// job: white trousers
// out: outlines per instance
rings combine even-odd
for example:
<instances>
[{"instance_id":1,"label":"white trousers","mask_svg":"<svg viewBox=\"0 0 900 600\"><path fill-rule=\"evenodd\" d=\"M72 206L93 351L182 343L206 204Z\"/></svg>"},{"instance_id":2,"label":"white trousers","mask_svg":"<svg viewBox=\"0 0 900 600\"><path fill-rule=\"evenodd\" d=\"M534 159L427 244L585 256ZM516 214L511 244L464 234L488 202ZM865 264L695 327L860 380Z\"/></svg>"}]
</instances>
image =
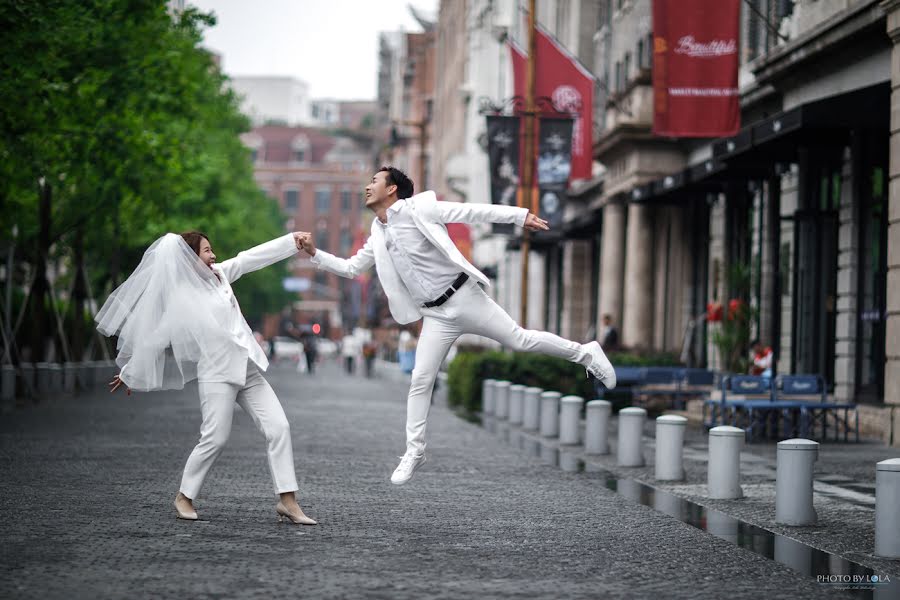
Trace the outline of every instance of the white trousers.
<instances>
[{"instance_id":1,"label":"white trousers","mask_svg":"<svg viewBox=\"0 0 900 600\"><path fill-rule=\"evenodd\" d=\"M454 341L463 333L475 334L490 338L515 351L541 353L586 365L590 363L591 357L581 344L567 340L550 333L522 328L498 305L488 296L474 280L470 279L448 301L439 307L423 308L423 326L416 350L415 366L412 375L407 406L407 451L419 454L425 452L425 431L434 382L440 367Z\"/></svg>"},{"instance_id":2,"label":"white trousers","mask_svg":"<svg viewBox=\"0 0 900 600\"><path fill-rule=\"evenodd\" d=\"M187 497L195 500L210 469L228 441L231 432L235 403L240 405L264 435L267 443L268 463L276 494L298 490L294 467L292 445L288 421L277 397L254 363L248 361L247 379L244 386L218 382L200 383L199 388L202 417L200 440L187 460L179 490Z\"/></svg>"}]
</instances>

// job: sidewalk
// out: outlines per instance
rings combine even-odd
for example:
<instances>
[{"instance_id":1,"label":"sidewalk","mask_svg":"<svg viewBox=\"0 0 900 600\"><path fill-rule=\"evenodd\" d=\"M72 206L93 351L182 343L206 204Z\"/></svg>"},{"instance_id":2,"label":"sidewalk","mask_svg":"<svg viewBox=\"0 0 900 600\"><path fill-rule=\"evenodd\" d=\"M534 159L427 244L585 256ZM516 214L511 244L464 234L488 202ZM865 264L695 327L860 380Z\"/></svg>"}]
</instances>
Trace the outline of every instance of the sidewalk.
<instances>
[{"instance_id":1,"label":"sidewalk","mask_svg":"<svg viewBox=\"0 0 900 600\"><path fill-rule=\"evenodd\" d=\"M197 506L202 522L177 521L171 506L185 458L196 441L200 418L196 391L112 396L104 392L58 399L3 415L0 421L2 501L0 595L5 598L222 597L387 598L521 597L526 598L827 598L856 597L824 587L778 563L742 549L652 509L629 502L604 486L602 474L565 472L517 450L478 425L462 420L437 402L429 421L428 462L407 486L392 486L388 479L404 446L406 384L381 371L374 380L346 376L331 362L309 377L275 366L267 376L281 399L291 424L302 507L321 525L303 528L277 523L262 439L245 414L237 414L229 445L212 471Z\"/></svg>"}]
</instances>

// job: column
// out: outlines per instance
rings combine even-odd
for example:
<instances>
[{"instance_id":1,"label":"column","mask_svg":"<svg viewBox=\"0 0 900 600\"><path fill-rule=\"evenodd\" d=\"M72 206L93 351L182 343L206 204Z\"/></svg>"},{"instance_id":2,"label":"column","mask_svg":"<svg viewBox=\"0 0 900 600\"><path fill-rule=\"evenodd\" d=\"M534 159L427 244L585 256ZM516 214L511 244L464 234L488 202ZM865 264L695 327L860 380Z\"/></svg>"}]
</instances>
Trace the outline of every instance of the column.
<instances>
[{"instance_id":1,"label":"column","mask_svg":"<svg viewBox=\"0 0 900 600\"><path fill-rule=\"evenodd\" d=\"M622 327L622 312L624 292L624 280L626 217L626 208L623 203L606 204L603 210L603 219L599 300L599 308L597 318L597 323L602 323L602 315L610 314L616 327L621 331Z\"/></svg>"},{"instance_id":2,"label":"column","mask_svg":"<svg viewBox=\"0 0 900 600\"><path fill-rule=\"evenodd\" d=\"M623 344L628 347L651 347L653 331L653 244L651 208L645 205L633 203L628 206L628 219L626 249L625 285L623 319L621 332Z\"/></svg>"},{"instance_id":3,"label":"column","mask_svg":"<svg viewBox=\"0 0 900 600\"><path fill-rule=\"evenodd\" d=\"M900 0L886 0L881 5L887 17L887 31L893 43L891 77L891 124L889 168L889 188L887 270L886 361L885 370L885 404L900 404ZM900 419L897 415L900 411L895 409L892 440L894 445L900 445Z\"/></svg>"}]
</instances>

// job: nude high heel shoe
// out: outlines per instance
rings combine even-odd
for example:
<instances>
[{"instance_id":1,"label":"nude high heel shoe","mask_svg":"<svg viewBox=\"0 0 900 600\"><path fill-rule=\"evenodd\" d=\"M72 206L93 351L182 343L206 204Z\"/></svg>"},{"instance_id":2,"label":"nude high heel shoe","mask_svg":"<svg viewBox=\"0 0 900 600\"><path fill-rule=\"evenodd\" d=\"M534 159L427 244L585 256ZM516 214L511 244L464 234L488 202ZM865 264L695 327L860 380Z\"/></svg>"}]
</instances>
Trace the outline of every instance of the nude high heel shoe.
<instances>
[{"instance_id":1,"label":"nude high heel shoe","mask_svg":"<svg viewBox=\"0 0 900 600\"><path fill-rule=\"evenodd\" d=\"M317 525L316 521L306 516L300 509L300 515L295 515L287 510L283 503L279 502L276 506L276 511L278 515L279 522L283 522L286 517L292 524L312 525Z\"/></svg>"},{"instance_id":2,"label":"nude high heel shoe","mask_svg":"<svg viewBox=\"0 0 900 600\"><path fill-rule=\"evenodd\" d=\"M198 520L198 516L195 510L191 510L185 509L179 506L179 498L182 496L178 495L173 503L173 504L177 513L177 518L187 520Z\"/></svg>"}]
</instances>

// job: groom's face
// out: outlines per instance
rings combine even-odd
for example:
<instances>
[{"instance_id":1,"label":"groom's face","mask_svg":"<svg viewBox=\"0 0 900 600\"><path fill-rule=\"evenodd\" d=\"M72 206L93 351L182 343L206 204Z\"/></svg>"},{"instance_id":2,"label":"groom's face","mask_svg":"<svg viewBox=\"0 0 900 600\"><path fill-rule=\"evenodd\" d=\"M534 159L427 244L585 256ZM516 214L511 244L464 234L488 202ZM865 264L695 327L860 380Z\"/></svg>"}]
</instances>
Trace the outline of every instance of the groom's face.
<instances>
[{"instance_id":1,"label":"groom's face","mask_svg":"<svg viewBox=\"0 0 900 600\"><path fill-rule=\"evenodd\" d=\"M368 208L373 209L385 202L391 194L396 191L396 186L392 184L388 185L386 179L389 174L385 171L380 171L374 174L369 184L365 189L366 205Z\"/></svg>"}]
</instances>

